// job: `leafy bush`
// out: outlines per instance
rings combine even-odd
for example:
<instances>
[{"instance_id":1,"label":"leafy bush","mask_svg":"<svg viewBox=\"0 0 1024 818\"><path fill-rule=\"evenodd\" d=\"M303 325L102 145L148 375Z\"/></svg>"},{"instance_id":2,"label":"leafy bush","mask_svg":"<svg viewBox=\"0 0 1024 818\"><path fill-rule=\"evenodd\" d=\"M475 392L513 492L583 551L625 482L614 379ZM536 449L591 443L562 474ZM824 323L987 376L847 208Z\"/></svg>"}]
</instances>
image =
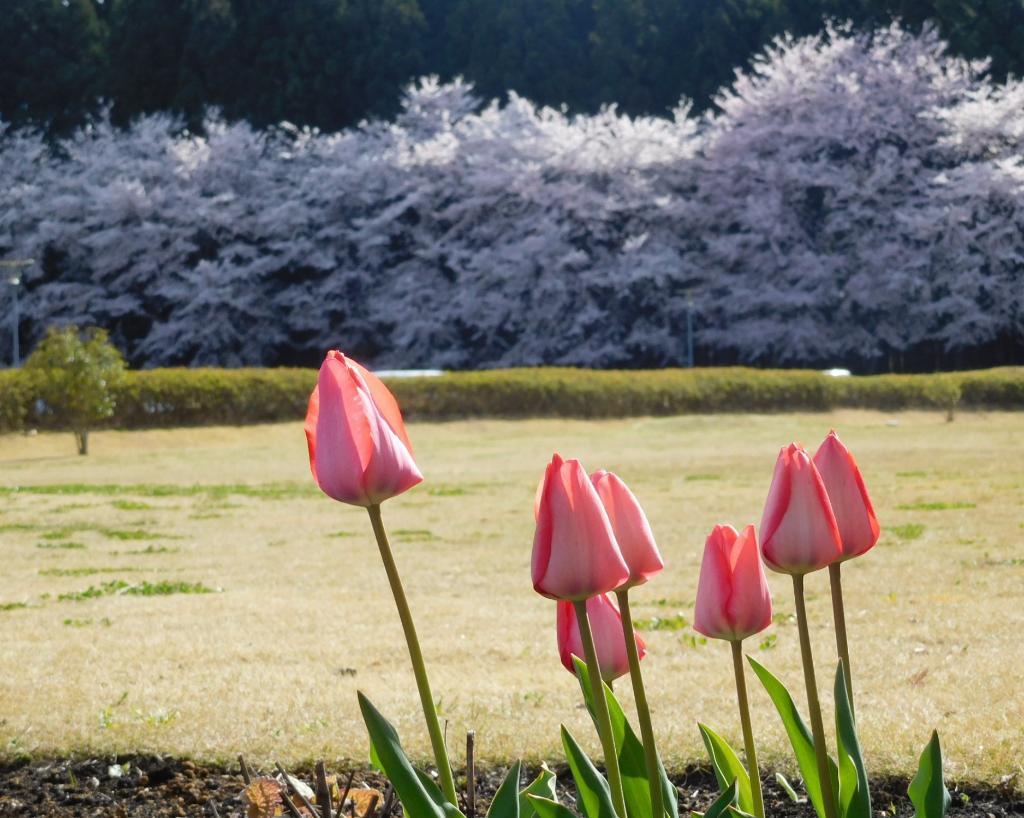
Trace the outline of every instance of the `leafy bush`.
<instances>
[{"instance_id":1,"label":"leafy bush","mask_svg":"<svg viewBox=\"0 0 1024 818\"><path fill-rule=\"evenodd\" d=\"M938 375L894 375L833 378L815 371L736 368L603 371L562 368L517 369L451 373L436 377L389 379L389 383L408 418L438 420L468 417L563 417L598 418L728 412L824 411L842 407L895 410L1024 409L1024 367ZM317 375L313 369L284 368L280 369L162 369L127 372L111 389L115 410L102 424L126 429L215 424L243 424L296 420L302 418ZM27 371L0 371L0 431L14 431L31 422L45 428L61 428L55 415L34 413L34 404L41 394Z\"/></svg>"},{"instance_id":2,"label":"leafy bush","mask_svg":"<svg viewBox=\"0 0 1024 818\"><path fill-rule=\"evenodd\" d=\"M60 428L70 428L74 433L80 455L88 454L88 436L90 428L113 416L116 403L113 391L123 376L125 364L120 352L109 342L107 331L97 328L82 330L73 326L51 328L26 361L25 374L31 391L42 403L41 414L48 417Z\"/></svg>"},{"instance_id":3,"label":"leafy bush","mask_svg":"<svg viewBox=\"0 0 1024 818\"><path fill-rule=\"evenodd\" d=\"M27 409L32 401L32 392L28 379L19 370L1 370L0 375L0 433L20 430L24 427Z\"/></svg>"}]
</instances>

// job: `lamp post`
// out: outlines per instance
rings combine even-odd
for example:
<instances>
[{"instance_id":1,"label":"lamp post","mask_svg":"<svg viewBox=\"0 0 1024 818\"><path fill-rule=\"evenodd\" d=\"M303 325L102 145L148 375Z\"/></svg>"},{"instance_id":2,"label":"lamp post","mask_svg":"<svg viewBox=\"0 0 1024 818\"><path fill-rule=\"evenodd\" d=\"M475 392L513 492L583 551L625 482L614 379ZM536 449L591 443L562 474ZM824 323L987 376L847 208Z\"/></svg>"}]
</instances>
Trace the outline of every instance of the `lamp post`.
<instances>
[{"instance_id":1,"label":"lamp post","mask_svg":"<svg viewBox=\"0 0 1024 818\"><path fill-rule=\"evenodd\" d=\"M690 369L695 366L694 357L693 330L693 311L694 303L691 289L686 291L687 306L686 311L687 365Z\"/></svg>"},{"instance_id":2,"label":"lamp post","mask_svg":"<svg viewBox=\"0 0 1024 818\"><path fill-rule=\"evenodd\" d=\"M11 287L12 309L11 325L12 353L12 364L14 368L20 367L20 352L19 333L20 319L19 312L18 289L21 283L21 277L20 270L34 263L34 259L13 259L0 261L0 268L4 269L6 282Z\"/></svg>"}]
</instances>

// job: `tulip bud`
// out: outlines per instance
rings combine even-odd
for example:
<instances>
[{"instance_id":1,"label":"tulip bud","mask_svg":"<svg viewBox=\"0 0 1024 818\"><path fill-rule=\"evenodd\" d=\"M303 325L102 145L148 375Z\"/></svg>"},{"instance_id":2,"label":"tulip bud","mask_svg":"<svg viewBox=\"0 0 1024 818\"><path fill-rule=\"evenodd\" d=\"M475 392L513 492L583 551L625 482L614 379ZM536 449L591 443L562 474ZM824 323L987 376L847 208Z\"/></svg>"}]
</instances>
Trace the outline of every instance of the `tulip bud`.
<instances>
[{"instance_id":1,"label":"tulip bud","mask_svg":"<svg viewBox=\"0 0 1024 818\"><path fill-rule=\"evenodd\" d=\"M627 588L644 583L663 570L664 564L646 516L637 499L623 481L616 475L600 469L591 475L591 479L606 510L617 542L631 576L622 588Z\"/></svg>"},{"instance_id":2,"label":"tulip bud","mask_svg":"<svg viewBox=\"0 0 1024 818\"><path fill-rule=\"evenodd\" d=\"M807 453L794 443L780 451L761 522L760 533L762 554L766 563L776 571L792 574L803 574L820 569L841 558L842 546L835 518L821 477Z\"/></svg>"},{"instance_id":3,"label":"tulip bud","mask_svg":"<svg viewBox=\"0 0 1024 818\"><path fill-rule=\"evenodd\" d=\"M589 477L577 460L564 461L556 453L547 468L536 497L535 507L536 527L532 559L533 584L538 593L554 599L583 600L616 589L629 579L629 570L622 556L605 509Z\"/></svg>"},{"instance_id":4,"label":"tulip bud","mask_svg":"<svg viewBox=\"0 0 1024 818\"><path fill-rule=\"evenodd\" d=\"M608 595L602 594L587 600L587 613L595 645L599 668L603 680L607 683L630 672L625 637L619 610ZM576 672L572 659L573 655L585 660L579 625L573 603L566 601L558 601L556 620L558 649L563 664L572 674ZM641 659L646 655L646 647L642 638L634 631L638 654Z\"/></svg>"},{"instance_id":5,"label":"tulip bud","mask_svg":"<svg viewBox=\"0 0 1024 818\"><path fill-rule=\"evenodd\" d=\"M853 456L840 440L834 431L830 432L814 456L814 463L824 483L837 524L842 544L842 559L846 560L864 554L874 546L879 538L880 528L860 471Z\"/></svg>"},{"instance_id":6,"label":"tulip bud","mask_svg":"<svg viewBox=\"0 0 1024 818\"><path fill-rule=\"evenodd\" d=\"M772 603L753 525L748 525L741 534L730 525L717 525L706 540L695 606L694 629L709 637L734 641L742 640L765 629L772 621Z\"/></svg>"},{"instance_id":7,"label":"tulip bud","mask_svg":"<svg viewBox=\"0 0 1024 818\"><path fill-rule=\"evenodd\" d=\"M379 379L360 365L337 351L331 350L320 368L317 385L311 394L305 424L311 471L319 488L330 497L343 502L361 506L372 506L403 492L422 481L422 476L413 458L411 445L395 398Z\"/></svg>"}]
</instances>

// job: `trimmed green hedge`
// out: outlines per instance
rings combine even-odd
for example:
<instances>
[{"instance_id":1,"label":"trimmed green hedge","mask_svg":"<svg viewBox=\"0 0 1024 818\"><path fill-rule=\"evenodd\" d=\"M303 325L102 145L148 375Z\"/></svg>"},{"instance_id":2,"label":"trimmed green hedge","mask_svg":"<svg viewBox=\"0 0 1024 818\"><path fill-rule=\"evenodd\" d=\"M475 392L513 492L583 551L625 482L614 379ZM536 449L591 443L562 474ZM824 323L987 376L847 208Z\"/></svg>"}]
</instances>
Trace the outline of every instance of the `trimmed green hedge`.
<instances>
[{"instance_id":1,"label":"trimmed green hedge","mask_svg":"<svg viewBox=\"0 0 1024 818\"><path fill-rule=\"evenodd\" d=\"M596 418L726 412L824 411L844 406L887 410L1024 409L1024 367L929 375L892 375L833 378L815 371L735 368L604 371L557 368L495 370L447 374L437 377L391 379L390 384L409 419L446 419L466 417L567 417ZM129 372L116 391L117 409L108 425L121 428L168 427L186 425L255 423L302 419L317 373L310 369L160 369ZM29 372L0 370L0 432L46 424L35 412L36 398Z\"/></svg>"}]
</instances>

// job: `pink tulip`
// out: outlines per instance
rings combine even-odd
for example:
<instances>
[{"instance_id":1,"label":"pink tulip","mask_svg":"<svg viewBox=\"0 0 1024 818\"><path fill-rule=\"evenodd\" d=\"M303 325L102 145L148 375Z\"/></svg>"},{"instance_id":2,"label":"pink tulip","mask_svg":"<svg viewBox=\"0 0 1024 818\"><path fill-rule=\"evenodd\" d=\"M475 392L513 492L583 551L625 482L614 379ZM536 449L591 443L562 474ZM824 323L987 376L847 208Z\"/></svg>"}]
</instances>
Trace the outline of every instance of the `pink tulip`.
<instances>
[{"instance_id":1,"label":"pink tulip","mask_svg":"<svg viewBox=\"0 0 1024 818\"><path fill-rule=\"evenodd\" d=\"M792 574L803 574L822 568L842 558L842 547L838 528L824 484L808 454L795 443L780 451L762 518L760 529L761 547L765 562L776 571Z\"/></svg>"},{"instance_id":2,"label":"pink tulip","mask_svg":"<svg viewBox=\"0 0 1024 818\"><path fill-rule=\"evenodd\" d=\"M772 621L772 604L753 525L748 525L741 535L730 525L717 525L706 540L696 599L694 623L695 630L709 637L734 641L742 640L765 629Z\"/></svg>"},{"instance_id":3,"label":"pink tulip","mask_svg":"<svg viewBox=\"0 0 1024 818\"><path fill-rule=\"evenodd\" d=\"M879 538L880 528L872 504L855 459L833 430L828 435L814 456L814 461L827 491L842 541L842 559L846 560L864 554L874 546Z\"/></svg>"},{"instance_id":4,"label":"pink tulip","mask_svg":"<svg viewBox=\"0 0 1024 818\"><path fill-rule=\"evenodd\" d=\"M609 595L601 594L587 600L587 612L595 645L599 667L603 680L608 683L630 672L621 615ZM575 668L572 659L574 655L585 660L579 625L572 601L558 601L556 621L558 649L562 663L571 672L575 674ZM639 658L646 656L646 647L642 638L634 631Z\"/></svg>"},{"instance_id":5,"label":"pink tulip","mask_svg":"<svg viewBox=\"0 0 1024 818\"><path fill-rule=\"evenodd\" d=\"M620 590L644 583L663 570L664 564L646 516L637 499L623 481L616 475L600 469L591 475L591 479L606 510L618 545L630 572L630 577Z\"/></svg>"},{"instance_id":6,"label":"pink tulip","mask_svg":"<svg viewBox=\"0 0 1024 818\"><path fill-rule=\"evenodd\" d=\"M629 570L618 547L608 516L594 486L578 460L563 461L559 455L555 454L538 489L535 505L536 527L532 560L533 584L538 593L554 599L583 600L618 588L629 579Z\"/></svg>"},{"instance_id":7,"label":"pink tulip","mask_svg":"<svg viewBox=\"0 0 1024 818\"><path fill-rule=\"evenodd\" d=\"M318 382L311 395L305 425L312 474L319 488L335 500L361 506L372 506L403 492L422 481L422 476L413 458L412 450L396 400L384 384L370 372L338 351L331 350L319 370Z\"/></svg>"}]
</instances>

